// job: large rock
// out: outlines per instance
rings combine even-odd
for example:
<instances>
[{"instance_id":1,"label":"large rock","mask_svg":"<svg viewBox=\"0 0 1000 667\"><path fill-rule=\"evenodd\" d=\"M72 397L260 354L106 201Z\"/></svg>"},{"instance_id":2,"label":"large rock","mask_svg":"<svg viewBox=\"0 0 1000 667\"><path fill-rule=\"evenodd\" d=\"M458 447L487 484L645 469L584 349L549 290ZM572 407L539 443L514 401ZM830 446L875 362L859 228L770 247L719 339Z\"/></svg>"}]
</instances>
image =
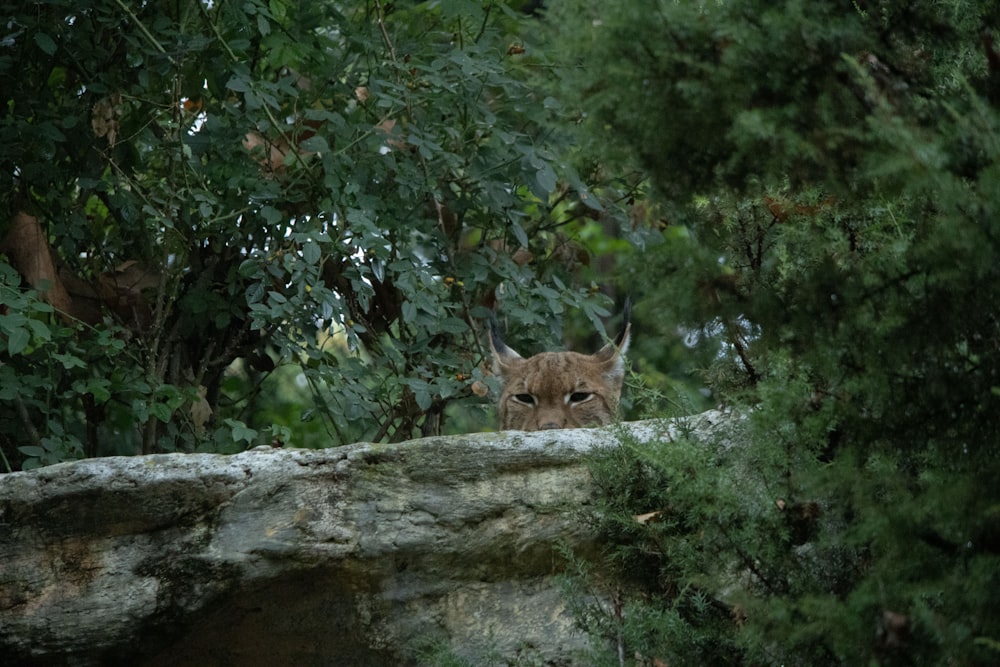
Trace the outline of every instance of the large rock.
<instances>
[{"instance_id":1,"label":"large rock","mask_svg":"<svg viewBox=\"0 0 1000 667\"><path fill-rule=\"evenodd\" d=\"M360 444L327 450L257 449L233 456L183 454L87 460L0 476L0 663L11 664L288 665L396 665L413 663L414 648L433 642L474 663L485 659L571 665L588 639L575 631L556 578L564 564L556 548L561 542L588 560L601 546L578 511L591 500L584 454L596 446L615 446L619 427L646 438L667 436L678 425L647 422L606 429L436 437L392 445ZM709 412L689 422L707 428L721 416Z\"/></svg>"}]
</instances>

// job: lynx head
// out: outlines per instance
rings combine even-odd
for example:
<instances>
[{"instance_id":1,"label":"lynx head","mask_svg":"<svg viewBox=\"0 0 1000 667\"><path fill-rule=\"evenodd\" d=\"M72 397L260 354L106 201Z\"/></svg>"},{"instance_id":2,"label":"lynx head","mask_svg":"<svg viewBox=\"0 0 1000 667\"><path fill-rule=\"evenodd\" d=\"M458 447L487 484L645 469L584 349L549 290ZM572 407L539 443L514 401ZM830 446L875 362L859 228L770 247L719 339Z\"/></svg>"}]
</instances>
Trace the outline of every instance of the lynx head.
<instances>
[{"instance_id":1,"label":"lynx head","mask_svg":"<svg viewBox=\"0 0 1000 667\"><path fill-rule=\"evenodd\" d=\"M499 401L500 430L519 430L532 431L605 425L613 420L617 411L625 370L623 356L627 349L630 335L629 307L626 303L623 330L614 341L591 356L570 351L540 353L526 359L510 348L502 341L495 318L491 324L490 340L495 371L503 383Z\"/></svg>"}]
</instances>

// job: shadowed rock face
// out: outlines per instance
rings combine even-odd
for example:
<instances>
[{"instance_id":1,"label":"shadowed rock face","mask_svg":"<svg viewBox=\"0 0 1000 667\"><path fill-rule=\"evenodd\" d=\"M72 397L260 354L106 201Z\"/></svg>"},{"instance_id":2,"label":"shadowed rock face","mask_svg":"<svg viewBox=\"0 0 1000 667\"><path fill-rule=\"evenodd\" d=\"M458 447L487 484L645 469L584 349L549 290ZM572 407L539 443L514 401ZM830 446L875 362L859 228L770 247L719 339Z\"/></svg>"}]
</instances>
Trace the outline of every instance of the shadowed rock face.
<instances>
[{"instance_id":1,"label":"shadowed rock face","mask_svg":"<svg viewBox=\"0 0 1000 667\"><path fill-rule=\"evenodd\" d=\"M492 434L431 438L392 445L361 444L326 450L259 449L232 456L184 454L86 460L0 477L0 654L5 664L294 665L405 665L410 649L437 639L463 657L532 655L551 664L570 664L587 639L575 631L555 578L563 565L555 544L566 544L587 560L596 553L595 537L579 519L578 509L589 502L590 487L583 455L593 447L615 445L614 429ZM668 427L647 423L626 426L650 437Z\"/></svg>"}]
</instances>

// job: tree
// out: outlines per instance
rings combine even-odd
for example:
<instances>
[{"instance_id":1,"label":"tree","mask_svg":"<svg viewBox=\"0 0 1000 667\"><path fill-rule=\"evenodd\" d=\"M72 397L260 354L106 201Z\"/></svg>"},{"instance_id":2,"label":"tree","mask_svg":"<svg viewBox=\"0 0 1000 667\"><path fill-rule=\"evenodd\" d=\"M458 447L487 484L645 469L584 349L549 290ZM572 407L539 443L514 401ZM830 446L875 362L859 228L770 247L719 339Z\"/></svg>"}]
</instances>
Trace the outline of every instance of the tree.
<instances>
[{"instance_id":1,"label":"tree","mask_svg":"<svg viewBox=\"0 0 1000 667\"><path fill-rule=\"evenodd\" d=\"M563 100L578 100L586 147L601 159L641 169L649 177L665 227L662 241L637 264L657 277L637 306L722 346L709 374L716 397L750 415L746 449L697 452L682 443L626 447L596 471L608 493L602 519L619 544L627 611L616 628L633 653L673 664L986 664L996 661L1000 635L995 599L1000 586L1000 459L1000 318L996 307L1000 274L1000 56L995 33L1000 15L994 2L789 2L575 3L555 6L547 17L564 56Z\"/></svg>"},{"instance_id":2,"label":"tree","mask_svg":"<svg viewBox=\"0 0 1000 667\"><path fill-rule=\"evenodd\" d=\"M518 38L526 18L499 2L391 3L198 2L144 3L97 1L33 3L11 11L0 50L3 221L0 225L0 340L7 354L0 367L0 446L7 471L85 456L173 451L233 451L258 443L344 443L366 438L399 440L440 431L449 407L482 405L489 382L477 333L480 319L499 303L528 339L558 336L559 313L578 307L593 321L607 314L603 299L573 274L575 210L602 208L588 183L559 160L559 137L546 129L547 105L528 83L538 62ZM261 421L274 414L268 397L288 387L287 366L297 364L311 400L300 412L314 426ZM455 414L467 428L489 421L477 406Z\"/></svg>"}]
</instances>

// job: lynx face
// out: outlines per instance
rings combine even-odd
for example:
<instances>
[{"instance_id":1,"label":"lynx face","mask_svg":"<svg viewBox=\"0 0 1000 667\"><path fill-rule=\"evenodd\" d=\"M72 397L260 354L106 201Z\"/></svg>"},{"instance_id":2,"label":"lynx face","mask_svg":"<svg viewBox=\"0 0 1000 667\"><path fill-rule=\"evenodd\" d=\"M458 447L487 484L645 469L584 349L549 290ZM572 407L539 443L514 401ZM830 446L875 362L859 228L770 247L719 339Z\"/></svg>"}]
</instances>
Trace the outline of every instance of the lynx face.
<instances>
[{"instance_id":1,"label":"lynx face","mask_svg":"<svg viewBox=\"0 0 1000 667\"><path fill-rule=\"evenodd\" d=\"M503 383L499 401L500 430L520 430L531 431L604 425L614 420L617 411L624 375L624 355L629 343L630 326L626 307L625 329L612 344L607 345L594 355L586 355L570 351L540 353L526 359L503 343L496 324L492 327L490 339L495 369Z\"/></svg>"}]
</instances>

